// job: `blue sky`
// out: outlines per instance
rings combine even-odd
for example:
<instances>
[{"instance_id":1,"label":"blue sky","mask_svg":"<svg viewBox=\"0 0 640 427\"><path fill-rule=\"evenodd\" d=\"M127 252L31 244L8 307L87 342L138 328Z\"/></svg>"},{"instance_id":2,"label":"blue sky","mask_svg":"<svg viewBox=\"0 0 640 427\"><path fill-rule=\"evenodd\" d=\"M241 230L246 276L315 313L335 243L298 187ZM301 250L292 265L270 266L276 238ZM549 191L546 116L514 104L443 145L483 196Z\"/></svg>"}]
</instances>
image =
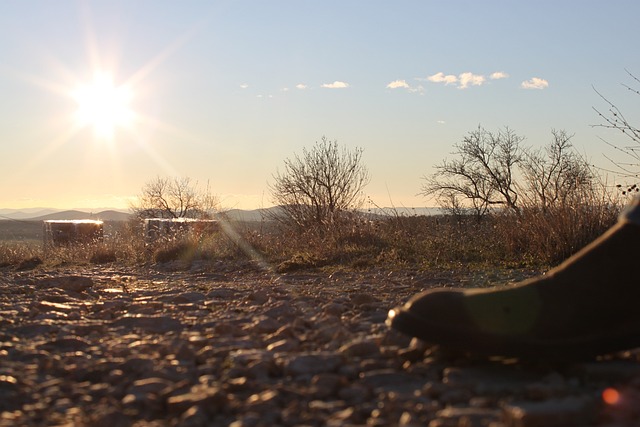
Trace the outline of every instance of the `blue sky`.
<instances>
[{"instance_id":1,"label":"blue sky","mask_svg":"<svg viewBox=\"0 0 640 427\"><path fill-rule=\"evenodd\" d=\"M599 138L615 141L620 136L591 126L599 121L592 107L606 108L592 87L616 102L635 123L640 122L640 103L620 83L632 83L625 70L640 75L640 58L637 54L639 3L635 1L396 1L102 1L15 1L0 2L0 187L0 208L44 207L125 207L146 182L158 176L185 176L210 185L226 207L252 208L272 205L267 184L284 160L325 136L351 147L361 147L372 179L365 192L380 206L428 206L431 202L418 195L423 176L452 151L452 146L479 125L493 131L508 125L533 147L549 143L552 128L574 133L574 145L595 163L604 165L608 149ZM136 120L115 128L108 138L97 136L91 126L81 127L74 118L78 107L73 90L92 81L97 71L112 76L114 86L127 86Z\"/></svg>"}]
</instances>

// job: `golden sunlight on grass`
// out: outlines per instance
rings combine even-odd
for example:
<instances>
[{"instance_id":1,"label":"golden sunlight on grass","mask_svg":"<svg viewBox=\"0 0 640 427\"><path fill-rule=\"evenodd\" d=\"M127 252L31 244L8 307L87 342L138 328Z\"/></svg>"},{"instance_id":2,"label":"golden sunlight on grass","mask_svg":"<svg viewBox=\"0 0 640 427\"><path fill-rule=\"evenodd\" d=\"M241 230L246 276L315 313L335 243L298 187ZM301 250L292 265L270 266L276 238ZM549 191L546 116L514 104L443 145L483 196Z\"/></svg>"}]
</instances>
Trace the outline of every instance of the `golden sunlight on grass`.
<instances>
[{"instance_id":1,"label":"golden sunlight on grass","mask_svg":"<svg viewBox=\"0 0 640 427\"><path fill-rule=\"evenodd\" d=\"M79 126L84 127L88 126L92 127L96 136L103 139L111 139L116 129L121 127L128 128L133 124L134 114L130 107L132 96L131 89L127 86L115 86L112 77L107 73L97 73L92 82L80 85L71 93L78 105L75 117Z\"/></svg>"}]
</instances>

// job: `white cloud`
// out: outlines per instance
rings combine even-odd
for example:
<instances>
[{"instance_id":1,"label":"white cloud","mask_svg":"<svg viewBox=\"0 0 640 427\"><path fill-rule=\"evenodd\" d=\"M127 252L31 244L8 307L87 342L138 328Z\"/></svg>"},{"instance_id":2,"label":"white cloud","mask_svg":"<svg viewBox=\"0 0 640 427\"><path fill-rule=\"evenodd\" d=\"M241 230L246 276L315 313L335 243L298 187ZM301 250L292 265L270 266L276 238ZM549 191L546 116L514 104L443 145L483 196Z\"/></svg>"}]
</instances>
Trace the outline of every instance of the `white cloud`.
<instances>
[{"instance_id":1,"label":"white cloud","mask_svg":"<svg viewBox=\"0 0 640 427\"><path fill-rule=\"evenodd\" d=\"M245 83L243 84L241 84L240 87L241 89L245 89L249 87L249 85Z\"/></svg>"},{"instance_id":2,"label":"white cloud","mask_svg":"<svg viewBox=\"0 0 640 427\"><path fill-rule=\"evenodd\" d=\"M490 75L490 79L495 80L507 78L509 77L509 74L499 71L500 72L495 72Z\"/></svg>"},{"instance_id":3,"label":"white cloud","mask_svg":"<svg viewBox=\"0 0 640 427\"><path fill-rule=\"evenodd\" d=\"M485 83L486 79L483 75L477 75L470 72L466 72L459 75L459 89L465 89L470 86L479 86Z\"/></svg>"},{"instance_id":4,"label":"white cloud","mask_svg":"<svg viewBox=\"0 0 640 427\"><path fill-rule=\"evenodd\" d=\"M457 83L458 79L455 75L446 75L442 72L440 72L426 78L428 80L435 83L445 83L445 85L453 84Z\"/></svg>"},{"instance_id":5,"label":"white cloud","mask_svg":"<svg viewBox=\"0 0 640 427\"><path fill-rule=\"evenodd\" d=\"M302 90L307 89L307 85L300 83L295 86L297 89Z\"/></svg>"},{"instance_id":6,"label":"white cloud","mask_svg":"<svg viewBox=\"0 0 640 427\"><path fill-rule=\"evenodd\" d=\"M521 82L521 87L524 89L544 89L548 87L549 85L548 81L544 79L536 77L534 77L529 80Z\"/></svg>"},{"instance_id":7,"label":"white cloud","mask_svg":"<svg viewBox=\"0 0 640 427\"><path fill-rule=\"evenodd\" d=\"M470 86L478 86L486 83L486 76L474 74L470 72L461 73L458 76L450 74L444 74L443 72L439 72L435 74L427 77L427 80L434 83L443 83L446 85L456 85L460 89L465 89Z\"/></svg>"},{"instance_id":8,"label":"white cloud","mask_svg":"<svg viewBox=\"0 0 640 427\"><path fill-rule=\"evenodd\" d=\"M405 80L396 80L394 81L389 83L386 87L387 88L394 89L401 88L410 89L410 87Z\"/></svg>"},{"instance_id":9,"label":"white cloud","mask_svg":"<svg viewBox=\"0 0 640 427\"><path fill-rule=\"evenodd\" d=\"M338 81L334 81L333 83L327 84L322 84L321 88L322 87L324 88L337 89L345 88L349 87L349 84L344 82Z\"/></svg>"},{"instance_id":10,"label":"white cloud","mask_svg":"<svg viewBox=\"0 0 640 427\"><path fill-rule=\"evenodd\" d=\"M443 120L437 120L436 124L437 123L442 125L447 123Z\"/></svg>"}]
</instances>

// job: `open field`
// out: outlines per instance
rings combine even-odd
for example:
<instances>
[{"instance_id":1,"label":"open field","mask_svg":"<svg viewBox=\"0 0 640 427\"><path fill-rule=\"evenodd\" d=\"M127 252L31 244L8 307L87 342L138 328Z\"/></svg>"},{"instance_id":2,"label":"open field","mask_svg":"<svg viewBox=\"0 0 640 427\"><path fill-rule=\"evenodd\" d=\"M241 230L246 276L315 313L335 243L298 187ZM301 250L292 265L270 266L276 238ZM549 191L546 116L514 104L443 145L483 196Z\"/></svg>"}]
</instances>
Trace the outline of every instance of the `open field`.
<instances>
[{"instance_id":1,"label":"open field","mask_svg":"<svg viewBox=\"0 0 640 427\"><path fill-rule=\"evenodd\" d=\"M41 243L43 239L43 226L42 221L27 221L5 220L0 220L0 242L15 241L37 243Z\"/></svg>"},{"instance_id":2,"label":"open field","mask_svg":"<svg viewBox=\"0 0 640 427\"><path fill-rule=\"evenodd\" d=\"M41 244L43 241L43 222L36 220L0 220L0 242L22 242L34 244ZM105 221L104 226L105 235L110 236L120 232L125 225L125 221Z\"/></svg>"}]
</instances>

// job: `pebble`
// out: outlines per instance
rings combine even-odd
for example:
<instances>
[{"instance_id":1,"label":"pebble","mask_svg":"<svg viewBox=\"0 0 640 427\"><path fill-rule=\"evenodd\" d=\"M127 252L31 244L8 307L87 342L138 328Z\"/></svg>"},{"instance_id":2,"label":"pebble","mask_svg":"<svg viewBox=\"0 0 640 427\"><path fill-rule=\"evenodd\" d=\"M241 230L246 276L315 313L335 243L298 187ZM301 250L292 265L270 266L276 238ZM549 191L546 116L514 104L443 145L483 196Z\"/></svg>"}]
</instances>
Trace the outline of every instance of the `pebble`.
<instances>
[{"instance_id":1,"label":"pebble","mask_svg":"<svg viewBox=\"0 0 640 427\"><path fill-rule=\"evenodd\" d=\"M522 402L510 404L504 407L504 422L507 427L558 427L591 425L596 419L595 403L593 398L588 396L574 396L562 399L556 399L540 402Z\"/></svg>"},{"instance_id":2,"label":"pebble","mask_svg":"<svg viewBox=\"0 0 640 427\"><path fill-rule=\"evenodd\" d=\"M125 316L112 322L112 326L116 328L121 327L125 329L141 330L150 333L167 333L172 331L176 332L182 329L182 322L172 317L164 316Z\"/></svg>"},{"instance_id":3,"label":"pebble","mask_svg":"<svg viewBox=\"0 0 640 427\"><path fill-rule=\"evenodd\" d=\"M344 359L339 355L327 352L313 352L311 353L307 353L295 355L287 358L282 361L283 362L285 374L295 376L302 375L313 375L321 373L335 372Z\"/></svg>"},{"instance_id":4,"label":"pebble","mask_svg":"<svg viewBox=\"0 0 640 427\"><path fill-rule=\"evenodd\" d=\"M40 279L35 282L36 286L44 288L58 288L65 291L80 292L85 291L93 286L93 281L90 277L75 275L68 276L54 276Z\"/></svg>"},{"instance_id":5,"label":"pebble","mask_svg":"<svg viewBox=\"0 0 640 427\"><path fill-rule=\"evenodd\" d=\"M46 268L41 265L25 270L4 272L0 282L0 426L76 425L93 427L222 425L227 426L350 426L509 427L634 426L640 414L636 404L640 395L640 356L633 352L588 363L546 368L512 363L441 359L430 345L388 329L383 323L388 309L402 303L426 286L462 283L464 278L440 273L337 272L330 276L321 272L300 272L280 277L271 272L244 265L240 268L218 264L212 273L203 262L190 270L178 265L164 265L160 269L102 266Z\"/></svg>"}]
</instances>

